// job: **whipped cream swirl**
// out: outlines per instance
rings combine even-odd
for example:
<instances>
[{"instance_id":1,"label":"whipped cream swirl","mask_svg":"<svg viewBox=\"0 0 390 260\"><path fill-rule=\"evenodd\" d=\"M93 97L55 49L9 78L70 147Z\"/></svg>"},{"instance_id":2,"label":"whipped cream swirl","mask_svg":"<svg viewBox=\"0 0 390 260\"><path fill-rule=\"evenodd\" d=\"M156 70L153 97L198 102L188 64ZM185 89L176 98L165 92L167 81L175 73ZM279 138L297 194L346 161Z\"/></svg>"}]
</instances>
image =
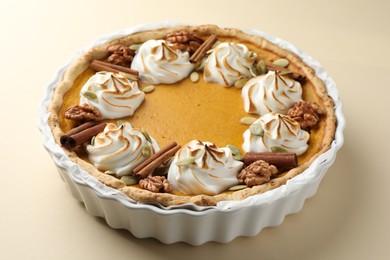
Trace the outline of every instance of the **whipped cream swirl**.
<instances>
[{"instance_id":1,"label":"whipped cream swirl","mask_svg":"<svg viewBox=\"0 0 390 260\"><path fill-rule=\"evenodd\" d=\"M127 78L120 74L101 71L103 72L98 72L94 75L85 83L80 92L80 104L88 104L98 109L101 113L103 118L108 119L121 118L119 117L131 116L144 100L145 94L139 90L137 82L128 80Z\"/></svg>"},{"instance_id":2,"label":"whipped cream swirl","mask_svg":"<svg viewBox=\"0 0 390 260\"><path fill-rule=\"evenodd\" d=\"M119 126L112 123L107 124L103 132L99 133L95 138L93 144L89 145L86 147L89 159L98 170L105 171L109 171L114 172L117 176L121 176L130 174L132 169L148 158L143 155L142 150L145 146L149 146L148 149L152 155L159 150L157 143L152 138L150 143L140 129L134 128L130 124L125 122Z\"/></svg>"},{"instance_id":3,"label":"whipped cream swirl","mask_svg":"<svg viewBox=\"0 0 390 260\"><path fill-rule=\"evenodd\" d=\"M207 142L202 142L197 140L193 140L181 148L176 154L170 166L168 173L168 179L174 189L185 194L190 194L194 195L201 194L214 195L219 193L238 183L237 176L243 165L241 161L234 160L231 150L227 147L221 148L216 147L213 143ZM179 166L175 163L188 158L192 158L193 162L187 165Z\"/></svg>"},{"instance_id":4,"label":"whipped cream swirl","mask_svg":"<svg viewBox=\"0 0 390 260\"><path fill-rule=\"evenodd\" d=\"M276 113L268 113L261 117L252 124L260 125L264 131L262 134L258 135L253 134L250 129L246 130L243 135L244 137L243 150L246 152L270 152L272 147L279 147L283 148L288 152L295 153L299 155L303 154L308 148L309 133L301 129L298 122L288 116Z\"/></svg>"},{"instance_id":5,"label":"whipped cream swirl","mask_svg":"<svg viewBox=\"0 0 390 260\"><path fill-rule=\"evenodd\" d=\"M247 46L243 44L234 43L230 42L224 42L219 44L213 49L211 53L208 57L205 64L204 69L204 79L208 82L213 82L217 83L222 86L230 86L234 84L237 80L243 77L247 77L248 78L252 77L250 69L256 58L256 54L248 50Z\"/></svg>"},{"instance_id":6,"label":"whipped cream swirl","mask_svg":"<svg viewBox=\"0 0 390 260\"><path fill-rule=\"evenodd\" d=\"M179 81L188 76L195 66L189 61L190 56L188 52L182 52L179 50L173 49L163 40L149 40L144 43L141 46L134 57L131 68L140 72L140 80L149 84L161 84L159 83L171 84Z\"/></svg>"},{"instance_id":7,"label":"whipped cream swirl","mask_svg":"<svg viewBox=\"0 0 390 260\"><path fill-rule=\"evenodd\" d=\"M280 73L274 71L270 71L265 75L260 75L248 81L242 89L242 95L244 102L244 108L246 112L261 115L259 116L272 112L287 114L288 109L292 107L297 102L302 100L302 88L300 83L287 77L280 75Z\"/></svg>"}]
</instances>

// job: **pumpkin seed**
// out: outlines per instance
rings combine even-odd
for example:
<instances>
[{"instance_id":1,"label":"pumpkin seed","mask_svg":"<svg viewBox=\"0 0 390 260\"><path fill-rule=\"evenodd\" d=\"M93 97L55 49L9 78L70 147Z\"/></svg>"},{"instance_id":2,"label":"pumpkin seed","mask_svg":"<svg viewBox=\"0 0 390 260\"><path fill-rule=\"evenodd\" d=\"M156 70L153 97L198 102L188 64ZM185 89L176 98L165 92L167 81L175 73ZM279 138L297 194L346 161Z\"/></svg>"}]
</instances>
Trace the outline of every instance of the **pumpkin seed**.
<instances>
[{"instance_id":1,"label":"pumpkin seed","mask_svg":"<svg viewBox=\"0 0 390 260\"><path fill-rule=\"evenodd\" d=\"M218 40L212 45L211 49L212 49L216 48L220 43L221 45L221 41L218 41Z\"/></svg>"},{"instance_id":2,"label":"pumpkin seed","mask_svg":"<svg viewBox=\"0 0 390 260\"><path fill-rule=\"evenodd\" d=\"M141 152L144 157L150 157L152 152L151 149L150 145L148 144L147 144L143 146L141 150Z\"/></svg>"},{"instance_id":3,"label":"pumpkin seed","mask_svg":"<svg viewBox=\"0 0 390 260\"><path fill-rule=\"evenodd\" d=\"M83 96L88 99L92 101L96 102L98 99L97 95L94 92L90 91L86 91L82 93Z\"/></svg>"},{"instance_id":4,"label":"pumpkin seed","mask_svg":"<svg viewBox=\"0 0 390 260\"><path fill-rule=\"evenodd\" d=\"M134 81L138 81L138 77L132 74L127 73L123 72L119 72L119 74L125 77L129 80Z\"/></svg>"},{"instance_id":5,"label":"pumpkin seed","mask_svg":"<svg viewBox=\"0 0 390 260\"><path fill-rule=\"evenodd\" d=\"M214 50L214 48L209 49L206 53L206 55L210 55Z\"/></svg>"},{"instance_id":6,"label":"pumpkin seed","mask_svg":"<svg viewBox=\"0 0 390 260\"><path fill-rule=\"evenodd\" d=\"M287 69L282 71L281 70L280 75L287 75L292 73L292 71Z\"/></svg>"},{"instance_id":7,"label":"pumpkin seed","mask_svg":"<svg viewBox=\"0 0 390 260\"><path fill-rule=\"evenodd\" d=\"M234 160L241 161L244 159L244 156L240 154L236 154L238 155L234 155L233 158Z\"/></svg>"},{"instance_id":8,"label":"pumpkin seed","mask_svg":"<svg viewBox=\"0 0 390 260\"><path fill-rule=\"evenodd\" d=\"M116 172L108 170L103 173L110 175L115 175L116 173Z\"/></svg>"},{"instance_id":9,"label":"pumpkin seed","mask_svg":"<svg viewBox=\"0 0 390 260\"><path fill-rule=\"evenodd\" d=\"M129 46L130 49L134 51L138 51L142 44L143 43L138 43L140 44L133 44Z\"/></svg>"},{"instance_id":10,"label":"pumpkin seed","mask_svg":"<svg viewBox=\"0 0 390 260\"><path fill-rule=\"evenodd\" d=\"M194 83L198 81L199 79L199 74L198 73L194 71L194 73L193 71L190 75L190 80Z\"/></svg>"},{"instance_id":11,"label":"pumpkin seed","mask_svg":"<svg viewBox=\"0 0 390 260\"><path fill-rule=\"evenodd\" d=\"M118 120L117 123L118 128L119 127L124 124L128 122L124 120Z\"/></svg>"},{"instance_id":12,"label":"pumpkin seed","mask_svg":"<svg viewBox=\"0 0 390 260\"><path fill-rule=\"evenodd\" d=\"M91 139L90 145L91 143L92 147L95 143L95 140L96 136L93 136Z\"/></svg>"},{"instance_id":13,"label":"pumpkin seed","mask_svg":"<svg viewBox=\"0 0 390 260\"><path fill-rule=\"evenodd\" d=\"M192 156L188 156L190 157L185 157L180 159L176 161L176 165L179 166L188 166L192 164L192 162L193 164L196 158Z\"/></svg>"},{"instance_id":14,"label":"pumpkin seed","mask_svg":"<svg viewBox=\"0 0 390 260\"><path fill-rule=\"evenodd\" d=\"M143 134L147 141L151 143L152 141L150 135L144 130L142 130L141 133Z\"/></svg>"},{"instance_id":15,"label":"pumpkin seed","mask_svg":"<svg viewBox=\"0 0 390 260\"><path fill-rule=\"evenodd\" d=\"M225 147L228 147L231 151L233 155L241 155L241 151L235 146L231 144L229 144Z\"/></svg>"},{"instance_id":16,"label":"pumpkin seed","mask_svg":"<svg viewBox=\"0 0 390 260\"><path fill-rule=\"evenodd\" d=\"M149 93L155 90L155 86L151 85L147 85L149 86L145 86L143 89L142 87L142 90L144 93Z\"/></svg>"},{"instance_id":17,"label":"pumpkin seed","mask_svg":"<svg viewBox=\"0 0 390 260\"><path fill-rule=\"evenodd\" d=\"M262 60L261 60L257 63L256 67L258 74L258 75L262 75L267 73L267 69L264 61Z\"/></svg>"},{"instance_id":18,"label":"pumpkin seed","mask_svg":"<svg viewBox=\"0 0 390 260\"><path fill-rule=\"evenodd\" d=\"M249 127L251 134L252 134L256 136L260 136L264 135L264 130L261 124L253 124Z\"/></svg>"},{"instance_id":19,"label":"pumpkin seed","mask_svg":"<svg viewBox=\"0 0 390 260\"><path fill-rule=\"evenodd\" d=\"M254 123L257 119L258 118L250 117L244 117L240 119L240 122L245 125L250 125Z\"/></svg>"},{"instance_id":20,"label":"pumpkin seed","mask_svg":"<svg viewBox=\"0 0 390 260\"><path fill-rule=\"evenodd\" d=\"M203 70L207 59L205 58L204 58L196 65L195 70L196 71L201 71Z\"/></svg>"},{"instance_id":21,"label":"pumpkin seed","mask_svg":"<svg viewBox=\"0 0 390 260\"><path fill-rule=\"evenodd\" d=\"M259 75L259 73L255 65L253 63L250 67L250 72L253 77L255 77Z\"/></svg>"},{"instance_id":22,"label":"pumpkin seed","mask_svg":"<svg viewBox=\"0 0 390 260\"><path fill-rule=\"evenodd\" d=\"M244 189L248 187L249 186L243 185L235 185L231 187L227 190L232 191L236 191Z\"/></svg>"},{"instance_id":23,"label":"pumpkin seed","mask_svg":"<svg viewBox=\"0 0 390 260\"><path fill-rule=\"evenodd\" d=\"M288 152L285 148L278 146L275 146L271 147L271 152L276 153L284 153Z\"/></svg>"},{"instance_id":24,"label":"pumpkin seed","mask_svg":"<svg viewBox=\"0 0 390 260\"><path fill-rule=\"evenodd\" d=\"M127 185L133 185L138 184L138 178L134 177L135 176L126 175L121 177L121 181L122 181Z\"/></svg>"},{"instance_id":25,"label":"pumpkin seed","mask_svg":"<svg viewBox=\"0 0 390 260\"><path fill-rule=\"evenodd\" d=\"M273 62L274 65L282 67L287 67L289 65L289 61L287 59L281 58L282 59L278 59L274 61Z\"/></svg>"},{"instance_id":26,"label":"pumpkin seed","mask_svg":"<svg viewBox=\"0 0 390 260\"><path fill-rule=\"evenodd\" d=\"M241 78L237 80L234 84L235 87L240 89L244 87L244 86L248 81L250 79L246 78Z\"/></svg>"},{"instance_id":27,"label":"pumpkin seed","mask_svg":"<svg viewBox=\"0 0 390 260\"><path fill-rule=\"evenodd\" d=\"M250 51L249 51L243 56L246 58L252 58L258 55L254 52Z\"/></svg>"}]
</instances>

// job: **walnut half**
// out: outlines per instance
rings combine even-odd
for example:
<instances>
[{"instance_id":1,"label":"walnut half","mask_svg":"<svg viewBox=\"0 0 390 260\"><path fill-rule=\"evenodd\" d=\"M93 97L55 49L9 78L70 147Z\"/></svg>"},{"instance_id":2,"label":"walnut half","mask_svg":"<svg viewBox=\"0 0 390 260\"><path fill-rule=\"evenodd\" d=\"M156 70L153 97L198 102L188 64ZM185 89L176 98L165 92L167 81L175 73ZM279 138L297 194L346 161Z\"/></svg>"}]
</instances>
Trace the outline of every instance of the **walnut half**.
<instances>
[{"instance_id":1,"label":"walnut half","mask_svg":"<svg viewBox=\"0 0 390 260\"><path fill-rule=\"evenodd\" d=\"M263 184L270 181L271 176L276 175L278 172L277 168L273 165L271 165L266 162L262 160L259 160L254 162L245 168L239 173L237 177L239 181L240 185L241 184L245 183L248 187L250 187Z\"/></svg>"},{"instance_id":2,"label":"walnut half","mask_svg":"<svg viewBox=\"0 0 390 260\"><path fill-rule=\"evenodd\" d=\"M83 105L76 105L68 108L65 112L65 118L77 121L77 122L81 123L89 121L100 121L102 118L100 111L96 108L90 105L86 104L81 104Z\"/></svg>"},{"instance_id":3,"label":"walnut half","mask_svg":"<svg viewBox=\"0 0 390 260\"><path fill-rule=\"evenodd\" d=\"M306 101L302 101L295 103L293 107L289 109L288 113L288 117L289 116L300 123L301 128L304 130L309 130L315 126L318 122L319 121L319 117L324 114L324 112L318 104L314 102Z\"/></svg>"},{"instance_id":4,"label":"walnut half","mask_svg":"<svg viewBox=\"0 0 390 260\"><path fill-rule=\"evenodd\" d=\"M140 187L143 189L145 189L155 193L162 192L168 192L166 193L172 192L173 189L171 185L167 179L166 180L165 176L151 176L144 179L141 179L139 182Z\"/></svg>"},{"instance_id":5,"label":"walnut half","mask_svg":"<svg viewBox=\"0 0 390 260\"><path fill-rule=\"evenodd\" d=\"M183 31L178 31L168 34L166 37L166 41L170 43L172 47L173 47L182 51L188 51L191 55L202 45L203 41L202 39L196 36L189 32Z\"/></svg>"}]
</instances>

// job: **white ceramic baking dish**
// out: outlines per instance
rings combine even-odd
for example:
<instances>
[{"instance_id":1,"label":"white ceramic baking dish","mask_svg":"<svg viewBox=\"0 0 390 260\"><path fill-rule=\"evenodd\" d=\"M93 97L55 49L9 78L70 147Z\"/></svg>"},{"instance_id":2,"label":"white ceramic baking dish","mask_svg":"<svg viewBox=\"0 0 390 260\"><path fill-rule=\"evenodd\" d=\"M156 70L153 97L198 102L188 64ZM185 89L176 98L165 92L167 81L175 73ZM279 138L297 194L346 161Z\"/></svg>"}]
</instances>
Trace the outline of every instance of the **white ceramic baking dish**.
<instances>
[{"instance_id":1,"label":"white ceramic baking dish","mask_svg":"<svg viewBox=\"0 0 390 260\"><path fill-rule=\"evenodd\" d=\"M74 55L67 65L58 70L52 82L48 84L40 109L40 118L39 127L43 136L43 144L50 154L62 178L68 186L73 197L84 203L86 209L90 215L103 217L111 228L126 229L139 238L153 237L167 244L178 242L184 242L194 245L200 245L206 242L211 241L226 243L239 236L255 236L264 228L281 224L286 215L297 212L301 209L306 199L314 195L324 175L336 158L336 154L343 144L343 132L345 121L342 111L342 104L339 98L335 83L316 60L299 50L290 43L257 30L243 30L244 32L261 36L278 45L300 56L304 62L314 69L317 76L325 82L328 93L334 99L337 124L335 138L329 150L317 158L307 170L290 180L283 186L259 195L252 196L242 201L226 201L218 203L215 207L202 207L191 205L172 207L136 203L123 194L100 183L68 158L60 146L55 142L47 122L48 118L48 106L51 100L53 91L60 81L70 63L92 47L135 32L152 29L182 25L175 22L168 21L141 25L122 30L102 37Z\"/></svg>"}]
</instances>

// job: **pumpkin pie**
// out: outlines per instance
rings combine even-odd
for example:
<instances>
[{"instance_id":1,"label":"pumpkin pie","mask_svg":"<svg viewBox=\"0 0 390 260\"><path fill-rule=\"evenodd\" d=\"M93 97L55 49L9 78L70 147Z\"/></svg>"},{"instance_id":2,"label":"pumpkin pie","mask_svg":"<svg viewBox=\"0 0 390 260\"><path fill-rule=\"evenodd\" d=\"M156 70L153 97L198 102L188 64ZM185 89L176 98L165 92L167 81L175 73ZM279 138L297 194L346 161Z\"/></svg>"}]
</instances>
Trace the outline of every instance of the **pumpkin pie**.
<instances>
[{"instance_id":1,"label":"pumpkin pie","mask_svg":"<svg viewBox=\"0 0 390 260\"><path fill-rule=\"evenodd\" d=\"M332 100L328 95L323 81L316 76L312 68L305 64L299 56L272 43L261 37L245 33L236 29L222 28L212 25L197 26L179 26L139 32L116 39L91 49L71 64L60 83L56 88L49 109L49 124L56 142L62 147L70 159L102 183L122 192L135 202L148 203L152 202L166 206L192 203L202 206L214 206L220 201L239 200L277 188L307 169L316 158L329 149L334 137L336 122Z\"/></svg>"}]
</instances>

